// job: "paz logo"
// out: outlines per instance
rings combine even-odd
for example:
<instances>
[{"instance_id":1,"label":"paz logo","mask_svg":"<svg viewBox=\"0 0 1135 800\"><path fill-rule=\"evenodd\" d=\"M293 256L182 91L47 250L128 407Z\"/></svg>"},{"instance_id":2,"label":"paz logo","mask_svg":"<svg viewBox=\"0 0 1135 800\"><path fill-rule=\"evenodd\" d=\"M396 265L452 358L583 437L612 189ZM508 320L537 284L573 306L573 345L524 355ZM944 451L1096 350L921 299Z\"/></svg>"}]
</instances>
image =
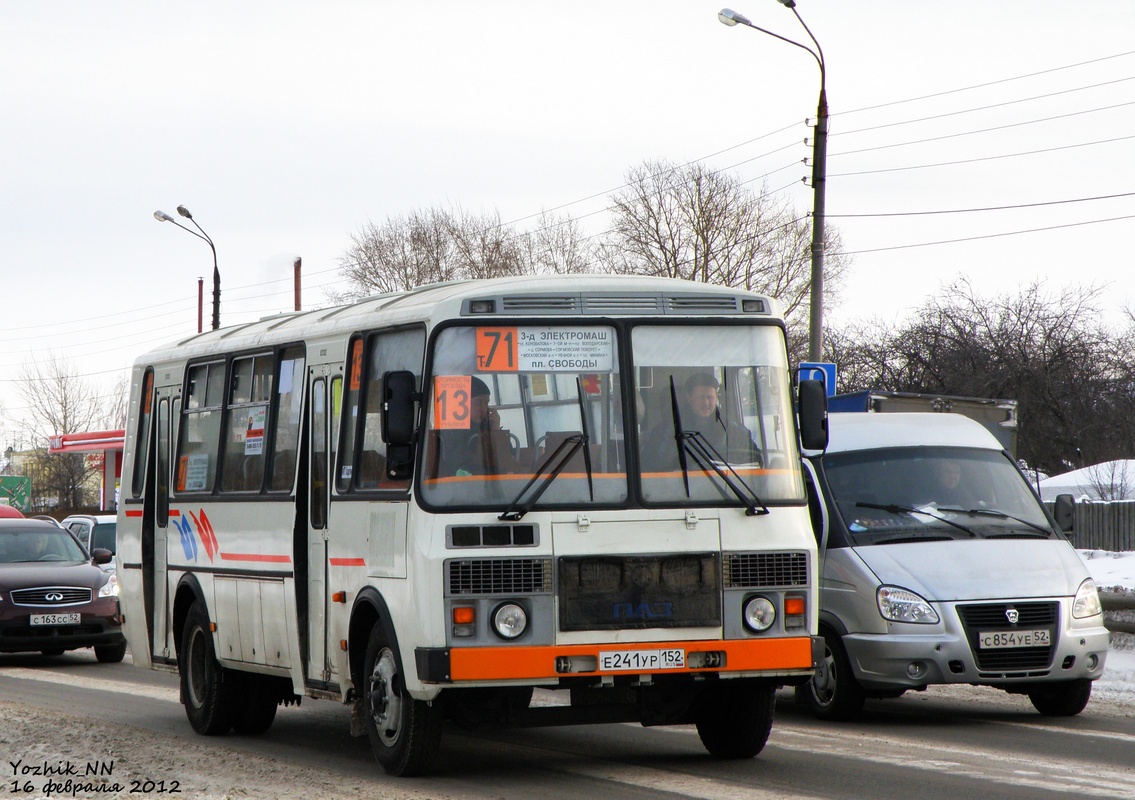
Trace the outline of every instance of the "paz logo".
<instances>
[{"instance_id":1,"label":"paz logo","mask_svg":"<svg viewBox=\"0 0 1135 800\"><path fill-rule=\"evenodd\" d=\"M196 561L199 552L198 539L200 539L201 545L210 561L213 561L219 549L218 542L210 521L202 509L198 516L188 511L188 517L184 514L173 520L174 526L178 531L185 556L187 560ZM192 529L190 522L192 518Z\"/></svg>"}]
</instances>

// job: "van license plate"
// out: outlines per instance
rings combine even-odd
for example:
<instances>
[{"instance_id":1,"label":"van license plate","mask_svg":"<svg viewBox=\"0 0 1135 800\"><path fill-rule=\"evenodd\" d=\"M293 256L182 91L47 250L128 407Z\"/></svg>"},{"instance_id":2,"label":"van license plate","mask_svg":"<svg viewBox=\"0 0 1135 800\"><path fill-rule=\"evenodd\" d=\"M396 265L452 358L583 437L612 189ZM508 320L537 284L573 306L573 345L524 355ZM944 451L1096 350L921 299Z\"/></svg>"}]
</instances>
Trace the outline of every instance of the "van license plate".
<instances>
[{"instance_id":1,"label":"van license plate","mask_svg":"<svg viewBox=\"0 0 1135 800\"><path fill-rule=\"evenodd\" d=\"M58 625L79 624L81 620L81 613L62 613L58 614L52 614L30 615L30 624L34 626L47 625Z\"/></svg>"},{"instance_id":2,"label":"van license plate","mask_svg":"<svg viewBox=\"0 0 1135 800\"><path fill-rule=\"evenodd\" d=\"M980 632L978 636L980 649L994 649L1050 646L1051 642L1051 632L1046 629L1037 629L1035 630L1024 630L989 632Z\"/></svg>"},{"instance_id":3,"label":"van license plate","mask_svg":"<svg viewBox=\"0 0 1135 800\"><path fill-rule=\"evenodd\" d=\"M636 671L666 669L680 669L685 667L684 650L677 648L672 649L599 651L599 670L604 671Z\"/></svg>"}]
</instances>

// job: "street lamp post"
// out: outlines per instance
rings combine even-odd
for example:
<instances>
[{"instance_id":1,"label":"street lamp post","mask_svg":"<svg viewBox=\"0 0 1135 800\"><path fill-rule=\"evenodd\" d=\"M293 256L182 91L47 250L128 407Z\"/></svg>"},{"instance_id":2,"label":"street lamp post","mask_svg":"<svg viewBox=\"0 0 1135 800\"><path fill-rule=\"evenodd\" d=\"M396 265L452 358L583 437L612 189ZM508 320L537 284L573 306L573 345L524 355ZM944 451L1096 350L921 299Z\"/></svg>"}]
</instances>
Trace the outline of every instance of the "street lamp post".
<instances>
[{"instance_id":1,"label":"street lamp post","mask_svg":"<svg viewBox=\"0 0 1135 800\"><path fill-rule=\"evenodd\" d=\"M171 216L159 210L154 212L153 217L160 222L169 222L207 242L212 252L214 261L213 284L212 329L217 330L220 324L220 278L215 247L211 239L196 221L185 206L180 205L176 208L180 215L190 220L197 229L195 231L179 223Z\"/></svg>"},{"instance_id":2,"label":"street lamp post","mask_svg":"<svg viewBox=\"0 0 1135 800\"><path fill-rule=\"evenodd\" d=\"M722 9L718 15L719 20L727 26L744 25L805 50L816 60L820 70L820 88L813 146L812 180L813 197L810 291L810 320L808 356L810 361L817 362L822 360L823 340L823 315L825 190L826 184L826 150L828 127L828 111L826 95L826 75L824 58L820 45L796 9L795 0L777 0L783 5L792 10L815 46L814 50L806 45L754 25L744 16L730 9Z\"/></svg>"}]
</instances>

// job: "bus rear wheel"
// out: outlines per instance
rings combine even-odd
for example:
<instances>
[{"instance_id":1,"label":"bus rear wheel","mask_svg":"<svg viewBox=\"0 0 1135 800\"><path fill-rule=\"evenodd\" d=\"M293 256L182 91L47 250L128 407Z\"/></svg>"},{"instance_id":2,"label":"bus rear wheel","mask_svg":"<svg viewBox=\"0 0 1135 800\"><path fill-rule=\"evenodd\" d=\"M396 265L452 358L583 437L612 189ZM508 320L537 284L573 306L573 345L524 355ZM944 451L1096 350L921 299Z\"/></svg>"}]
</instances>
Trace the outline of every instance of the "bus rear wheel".
<instances>
[{"instance_id":1,"label":"bus rear wheel","mask_svg":"<svg viewBox=\"0 0 1135 800\"><path fill-rule=\"evenodd\" d=\"M441 703L416 700L406 694L398 659L380 621L371 630L365 657L363 684L366 727L373 755L389 775L409 776L422 774L429 769L440 747L443 719Z\"/></svg>"},{"instance_id":2,"label":"bus rear wheel","mask_svg":"<svg viewBox=\"0 0 1135 800\"><path fill-rule=\"evenodd\" d=\"M237 700L237 705L233 713L232 726L236 733L246 735L256 735L266 733L274 721L279 704L278 693L275 689L272 679L258 675L248 674L244 676L242 696Z\"/></svg>"},{"instance_id":3,"label":"bus rear wheel","mask_svg":"<svg viewBox=\"0 0 1135 800\"><path fill-rule=\"evenodd\" d=\"M237 675L221 666L216 659L206 608L201 600L195 600L189 610L182 633L179 654L179 667L182 698L190 724L197 733L204 735L218 735L226 733L232 726L232 711L236 697Z\"/></svg>"},{"instance_id":4,"label":"bus rear wheel","mask_svg":"<svg viewBox=\"0 0 1135 800\"><path fill-rule=\"evenodd\" d=\"M751 758L759 754L765 745L772 728L775 705L775 686L770 683L738 679L723 681L707 689L708 696L703 699L703 706L697 716L696 728L703 745L712 756L724 759L738 759Z\"/></svg>"}]
</instances>

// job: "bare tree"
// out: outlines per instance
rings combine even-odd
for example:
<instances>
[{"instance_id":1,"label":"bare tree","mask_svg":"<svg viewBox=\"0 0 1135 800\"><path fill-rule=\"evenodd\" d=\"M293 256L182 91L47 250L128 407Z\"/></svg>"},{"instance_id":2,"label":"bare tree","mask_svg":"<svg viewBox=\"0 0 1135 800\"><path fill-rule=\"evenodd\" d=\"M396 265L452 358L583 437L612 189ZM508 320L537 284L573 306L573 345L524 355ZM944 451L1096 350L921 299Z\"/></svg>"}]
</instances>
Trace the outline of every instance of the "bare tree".
<instances>
[{"instance_id":1,"label":"bare tree","mask_svg":"<svg viewBox=\"0 0 1135 800\"><path fill-rule=\"evenodd\" d=\"M787 202L776 200L763 189L757 195L746 188L736 176L697 164L678 166L665 161L647 162L628 171L626 187L612 198L613 221L598 251L605 270L616 273L666 276L753 290L778 298L793 329L805 326L810 286L810 226L806 216L795 212ZM829 300L835 296L848 266L847 259L833 254L826 261L825 276ZM840 250L838 231L827 230L827 251L834 254Z\"/></svg>"},{"instance_id":2,"label":"bare tree","mask_svg":"<svg viewBox=\"0 0 1135 800\"><path fill-rule=\"evenodd\" d=\"M533 274L545 272L564 273L586 271L590 262L585 240L574 220L541 214L534 232L517 231L500 221L499 213L479 216L455 207L449 211L431 209L388 219L382 226L370 222L359 232L351 237L352 245L340 259L341 273L350 284L350 290L330 297L337 302L372 294L406 290L426 284L461 279Z\"/></svg>"},{"instance_id":3,"label":"bare tree","mask_svg":"<svg viewBox=\"0 0 1135 800\"><path fill-rule=\"evenodd\" d=\"M1133 331L1115 331L1103 323L1097 304L1102 288L1067 288L1050 295L1038 281L1013 294L994 298L980 297L966 280L959 280L917 311L909 321L893 328L864 326L839 338L841 371L853 373L859 388L1015 399L1019 402L1019 454L1028 464L1054 475L1079 465L1078 452L1090 463L1129 456L1135 447L1135 424L1129 412L1135 400L1135 372L1129 355L1135 345Z\"/></svg>"},{"instance_id":4,"label":"bare tree","mask_svg":"<svg viewBox=\"0 0 1135 800\"><path fill-rule=\"evenodd\" d=\"M1123 459L1118 459L1087 467L1086 474L1087 493L1100 500L1128 500L1131 491L1135 486L1135 470L1130 469L1130 461Z\"/></svg>"},{"instance_id":5,"label":"bare tree","mask_svg":"<svg viewBox=\"0 0 1135 800\"><path fill-rule=\"evenodd\" d=\"M49 454L48 447L51 437L63 434L108 429L115 421L112 405L97 384L83 377L63 358L53 354L36 362L25 363L19 372L20 393L28 409L22 421L23 433L38 452L32 469L42 483L34 488L37 495L54 495L62 508L73 508L86 505L85 488L97 469L82 454Z\"/></svg>"}]
</instances>

